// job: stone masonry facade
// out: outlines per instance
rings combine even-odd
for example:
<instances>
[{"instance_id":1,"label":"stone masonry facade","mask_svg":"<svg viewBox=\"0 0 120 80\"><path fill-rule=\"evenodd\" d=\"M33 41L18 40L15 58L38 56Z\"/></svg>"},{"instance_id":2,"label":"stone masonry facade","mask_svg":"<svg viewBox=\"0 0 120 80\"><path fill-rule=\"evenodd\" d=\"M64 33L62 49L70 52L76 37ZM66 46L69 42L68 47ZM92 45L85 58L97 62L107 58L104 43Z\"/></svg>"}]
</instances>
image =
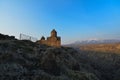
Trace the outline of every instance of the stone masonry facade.
<instances>
[{"instance_id":1,"label":"stone masonry facade","mask_svg":"<svg viewBox=\"0 0 120 80\"><path fill-rule=\"evenodd\" d=\"M42 44L49 45L47 46L60 47L61 45L61 37L59 37L57 36L57 32L54 28L51 32L51 36L49 38L48 36L46 40L44 36L42 36L42 38L38 41L37 42L37 43Z\"/></svg>"}]
</instances>

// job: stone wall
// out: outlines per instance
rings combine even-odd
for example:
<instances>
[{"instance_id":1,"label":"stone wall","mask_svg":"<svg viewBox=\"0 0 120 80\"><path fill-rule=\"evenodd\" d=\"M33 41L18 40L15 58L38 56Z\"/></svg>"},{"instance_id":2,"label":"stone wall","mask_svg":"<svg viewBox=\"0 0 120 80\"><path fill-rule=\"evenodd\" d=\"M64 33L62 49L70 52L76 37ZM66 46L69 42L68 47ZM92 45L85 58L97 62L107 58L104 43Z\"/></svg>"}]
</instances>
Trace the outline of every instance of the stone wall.
<instances>
[{"instance_id":1,"label":"stone wall","mask_svg":"<svg viewBox=\"0 0 120 80\"><path fill-rule=\"evenodd\" d=\"M60 47L61 45L61 41L62 40L58 39L58 37L50 37L47 39L47 43L49 46L53 46Z\"/></svg>"},{"instance_id":2,"label":"stone wall","mask_svg":"<svg viewBox=\"0 0 120 80\"><path fill-rule=\"evenodd\" d=\"M40 40L36 43L42 44L49 45L47 46L59 47L61 46L61 41L59 40L55 40L51 38L52 39L47 40L49 39L45 40Z\"/></svg>"}]
</instances>

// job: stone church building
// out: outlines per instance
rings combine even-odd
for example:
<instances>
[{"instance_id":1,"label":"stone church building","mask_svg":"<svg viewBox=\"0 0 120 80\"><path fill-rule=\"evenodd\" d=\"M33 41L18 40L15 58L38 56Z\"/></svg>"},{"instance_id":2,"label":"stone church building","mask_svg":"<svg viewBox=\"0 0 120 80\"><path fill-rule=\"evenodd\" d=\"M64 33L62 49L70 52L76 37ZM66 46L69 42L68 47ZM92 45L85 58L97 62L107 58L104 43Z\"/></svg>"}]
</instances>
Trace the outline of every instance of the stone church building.
<instances>
[{"instance_id":1,"label":"stone church building","mask_svg":"<svg viewBox=\"0 0 120 80\"><path fill-rule=\"evenodd\" d=\"M47 46L60 47L61 45L61 37L58 37L57 34L56 30L54 28L51 32L51 36L49 38L48 36L46 40L44 36L42 36L41 40L37 41L37 43L42 44L49 45Z\"/></svg>"}]
</instances>

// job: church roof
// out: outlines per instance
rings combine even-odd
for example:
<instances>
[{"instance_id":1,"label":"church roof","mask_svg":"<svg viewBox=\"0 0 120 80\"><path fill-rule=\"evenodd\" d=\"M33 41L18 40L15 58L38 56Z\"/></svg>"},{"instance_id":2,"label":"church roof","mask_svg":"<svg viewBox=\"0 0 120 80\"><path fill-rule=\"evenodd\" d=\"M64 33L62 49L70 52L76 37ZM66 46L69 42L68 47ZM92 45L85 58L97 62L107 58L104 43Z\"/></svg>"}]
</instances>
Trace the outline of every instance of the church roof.
<instances>
[{"instance_id":1,"label":"church roof","mask_svg":"<svg viewBox=\"0 0 120 80\"><path fill-rule=\"evenodd\" d=\"M45 40L45 37L43 36L42 35L41 40Z\"/></svg>"},{"instance_id":2,"label":"church roof","mask_svg":"<svg viewBox=\"0 0 120 80\"><path fill-rule=\"evenodd\" d=\"M54 29L50 32L56 32L56 30Z\"/></svg>"}]
</instances>

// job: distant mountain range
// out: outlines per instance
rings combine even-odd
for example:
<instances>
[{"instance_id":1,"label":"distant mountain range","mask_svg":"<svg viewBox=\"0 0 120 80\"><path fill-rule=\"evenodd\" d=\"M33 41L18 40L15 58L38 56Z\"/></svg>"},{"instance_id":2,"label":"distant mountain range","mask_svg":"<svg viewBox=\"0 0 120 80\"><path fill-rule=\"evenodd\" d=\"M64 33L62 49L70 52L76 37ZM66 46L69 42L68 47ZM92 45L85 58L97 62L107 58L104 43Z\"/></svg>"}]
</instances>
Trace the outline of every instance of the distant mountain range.
<instances>
[{"instance_id":1,"label":"distant mountain range","mask_svg":"<svg viewBox=\"0 0 120 80\"><path fill-rule=\"evenodd\" d=\"M102 44L115 43L120 43L120 40L114 39L107 39L105 40L87 40L81 41L77 41L71 44L68 44L71 46L74 45L72 46L76 45L80 45L93 44Z\"/></svg>"}]
</instances>

